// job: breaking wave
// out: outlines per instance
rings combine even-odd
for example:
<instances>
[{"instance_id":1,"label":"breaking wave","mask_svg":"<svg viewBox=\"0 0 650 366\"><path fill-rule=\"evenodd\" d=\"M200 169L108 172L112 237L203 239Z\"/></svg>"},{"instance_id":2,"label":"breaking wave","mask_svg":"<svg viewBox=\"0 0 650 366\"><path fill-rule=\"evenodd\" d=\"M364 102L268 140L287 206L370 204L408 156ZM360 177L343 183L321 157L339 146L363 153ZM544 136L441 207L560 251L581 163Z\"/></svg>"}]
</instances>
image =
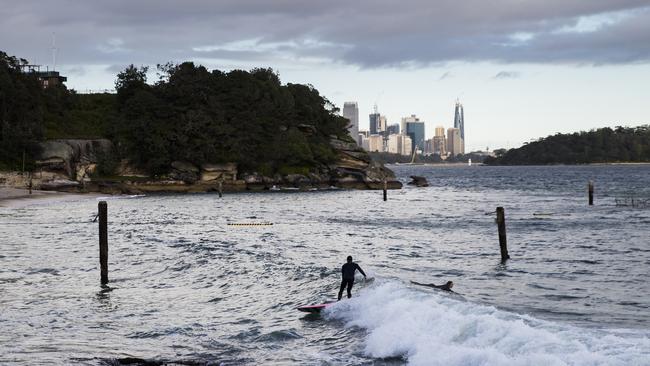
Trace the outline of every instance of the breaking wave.
<instances>
[{"instance_id":1,"label":"breaking wave","mask_svg":"<svg viewBox=\"0 0 650 366\"><path fill-rule=\"evenodd\" d=\"M326 313L326 318L344 321L347 327L359 327L367 332L364 351L366 355L377 358L401 357L411 365L650 365L650 331L588 329L536 319L532 317L499 310L493 307L473 303L453 294L410 288L396 281L387 281L361 290L359 296L332 306Z\"/></svg>"}]
</instances>

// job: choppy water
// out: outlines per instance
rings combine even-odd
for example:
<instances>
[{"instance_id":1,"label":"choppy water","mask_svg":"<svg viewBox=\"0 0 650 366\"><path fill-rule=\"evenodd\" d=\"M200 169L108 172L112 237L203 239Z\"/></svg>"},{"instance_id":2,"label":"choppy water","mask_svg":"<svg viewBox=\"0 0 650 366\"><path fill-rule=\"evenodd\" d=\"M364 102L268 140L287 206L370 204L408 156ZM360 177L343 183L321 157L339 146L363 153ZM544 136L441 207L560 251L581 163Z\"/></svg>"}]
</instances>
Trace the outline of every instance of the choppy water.
<instances>
[{"instance_id":1,"label":"choppy water","mask_svg":"<svg viewBox=\"0 0 650 366\"><path fill-rule=\"evenodd\" d=\"M359 364L476 365L650 365L650 208L615 207L615 197L650 198L650 166L516 167L453 167L399 166L394 169L405 182L409 174L426 175L432 187L389 191L389 202L382 202L380 191L342 191L224 195L204 194L109 198L109 275L112 292L99 287L97 224L90 222L98 206L95 197L0 209L0 364L114 364L125 357L203 364L296 364L319 365ZM376 279L371 284L356 283L353 299L340 302L322 316L309 316L294 310L296 306L333 299L338 289L340 266L349 253ZM511 261L501 264L494 213L497 206L505 206ZM458 297L410 285L409 280L439 283L453 279ZM596 183L596 206L587 207L586 183L591 179ZM227 226L239 222L272 222L273 226Z\"/></svg>"}]
</instances>

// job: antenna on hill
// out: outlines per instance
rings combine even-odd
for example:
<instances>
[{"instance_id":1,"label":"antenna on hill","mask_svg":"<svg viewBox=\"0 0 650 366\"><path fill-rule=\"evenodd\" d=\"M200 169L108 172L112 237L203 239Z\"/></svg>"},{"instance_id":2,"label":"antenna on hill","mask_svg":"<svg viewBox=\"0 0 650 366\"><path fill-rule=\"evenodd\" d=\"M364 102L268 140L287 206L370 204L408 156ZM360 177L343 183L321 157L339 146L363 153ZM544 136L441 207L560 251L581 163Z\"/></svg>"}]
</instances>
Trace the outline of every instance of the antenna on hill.
<instances>
[{"instance_id":1,"label":"antenna on hill","mask_svg":"<svg viewBox=\"0 0 650 366\"><path fill-rule=\"evenodd\" d=\"M56 59L58 48L56 48L56 36L54 32L52 34L52 44L51 51L52 49L53 66L53 70L51 71L55 71L56 67Z\"/></svg>"}]
</instances>

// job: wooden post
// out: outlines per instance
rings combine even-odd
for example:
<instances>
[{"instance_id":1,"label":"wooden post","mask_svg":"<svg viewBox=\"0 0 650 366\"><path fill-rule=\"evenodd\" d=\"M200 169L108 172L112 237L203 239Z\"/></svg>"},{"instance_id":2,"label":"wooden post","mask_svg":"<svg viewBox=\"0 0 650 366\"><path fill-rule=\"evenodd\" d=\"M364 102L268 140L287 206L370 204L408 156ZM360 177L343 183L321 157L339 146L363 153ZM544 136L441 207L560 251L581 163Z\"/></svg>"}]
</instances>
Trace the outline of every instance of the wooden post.
<instances>
[{"instance_id":1,"label":"wooden post","mask_svg":"<svg viewBox=\"0 0 650 366\"><path fill-rule=\"evenodd\" d=\"M218 190L219 198L222 198L222 188L223 188L222 186L223 184L221 179L218 184Z\"/></svg>"},{"instance_id":2,"label":"wooden post","mask_svg":"<svg viewBox=\"0 0 650 366\"><path fill-rule=\"evenodd\" d=\"M108 242L107 219L107 205L106 201L100 201L98 204L99 226L99 243L100 265L101 281L101 285L106 285L108 282Z\"/></svg>"},{"instance_id":3,"label":"wooden post","mask_svg":"<svg viewBox=\"0 0 650 366\"><path fill-rule=\"evenodd\" d=\"M31 171L29 174L29 179L28 186L30 196L32 194L33 182L32 180L33 174Z\"/></svg>"},{"instance_id":4,"label":"wooden post","mask_svg":"<svg viewBox=\"0 0 650 366\"><path fill-rule=\"evenodd\" d=\"M384 177L383 184L383 200L386 201L387 201L387 181Z\"/></svg>"},{"instance_id":5,"label":"wooden post","mask_svg":"<svg viewBox=\"0 0 650 366\"><path fill-rule=\"evenodd\" d=\"M22 175L24 175L25 169L25 150L23 150L22 157Z\"/></svg>"},{"instance_id":6,"label":"wooden post","mask_svg":"<svg viewBox=\"0 0 650 366\"><path fill-rule=\"evenodd\" d=\"M593 181L589 181L588 185L588 189L589 205L593 205L593 201L594 187Z\"/></svg>"},{"instance_id":7,"label":"wooden post","mask_svg":"<svg viewBox=\"0 0 650 366\"><path fill-rule=\"evenodd\" d=\"M510 258L507 248L506 230L505 221L505 215L503 207L497 207L496 214L497 212L497 220L500 249L502 261L504 261Z\"/></svg>"}]
</instances>

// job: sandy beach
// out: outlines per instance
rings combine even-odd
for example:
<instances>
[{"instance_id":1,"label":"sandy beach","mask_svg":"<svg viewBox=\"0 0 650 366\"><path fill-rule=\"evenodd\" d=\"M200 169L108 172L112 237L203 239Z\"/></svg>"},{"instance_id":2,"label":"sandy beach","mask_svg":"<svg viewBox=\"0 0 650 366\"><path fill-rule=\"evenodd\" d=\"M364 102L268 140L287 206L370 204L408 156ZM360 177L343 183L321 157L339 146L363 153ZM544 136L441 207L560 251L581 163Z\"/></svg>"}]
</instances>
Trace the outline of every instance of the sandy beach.
<instances>
[{"instance_id":1,"label":"sandy beach","mask_svg":"<svg viewBox=\"0 0 650 366\"><path fill-rule=\"evenodd\" d=\"M0 187L0 207L21 207L29 204L38 203L45 201L54 201L72 199L82 197L89 197L93 195L99 195L97 194L82 194L59 192L50 191L32 190L31 196L27 189L21 189L4 187Z\"/></svg>"}]
</instances>

